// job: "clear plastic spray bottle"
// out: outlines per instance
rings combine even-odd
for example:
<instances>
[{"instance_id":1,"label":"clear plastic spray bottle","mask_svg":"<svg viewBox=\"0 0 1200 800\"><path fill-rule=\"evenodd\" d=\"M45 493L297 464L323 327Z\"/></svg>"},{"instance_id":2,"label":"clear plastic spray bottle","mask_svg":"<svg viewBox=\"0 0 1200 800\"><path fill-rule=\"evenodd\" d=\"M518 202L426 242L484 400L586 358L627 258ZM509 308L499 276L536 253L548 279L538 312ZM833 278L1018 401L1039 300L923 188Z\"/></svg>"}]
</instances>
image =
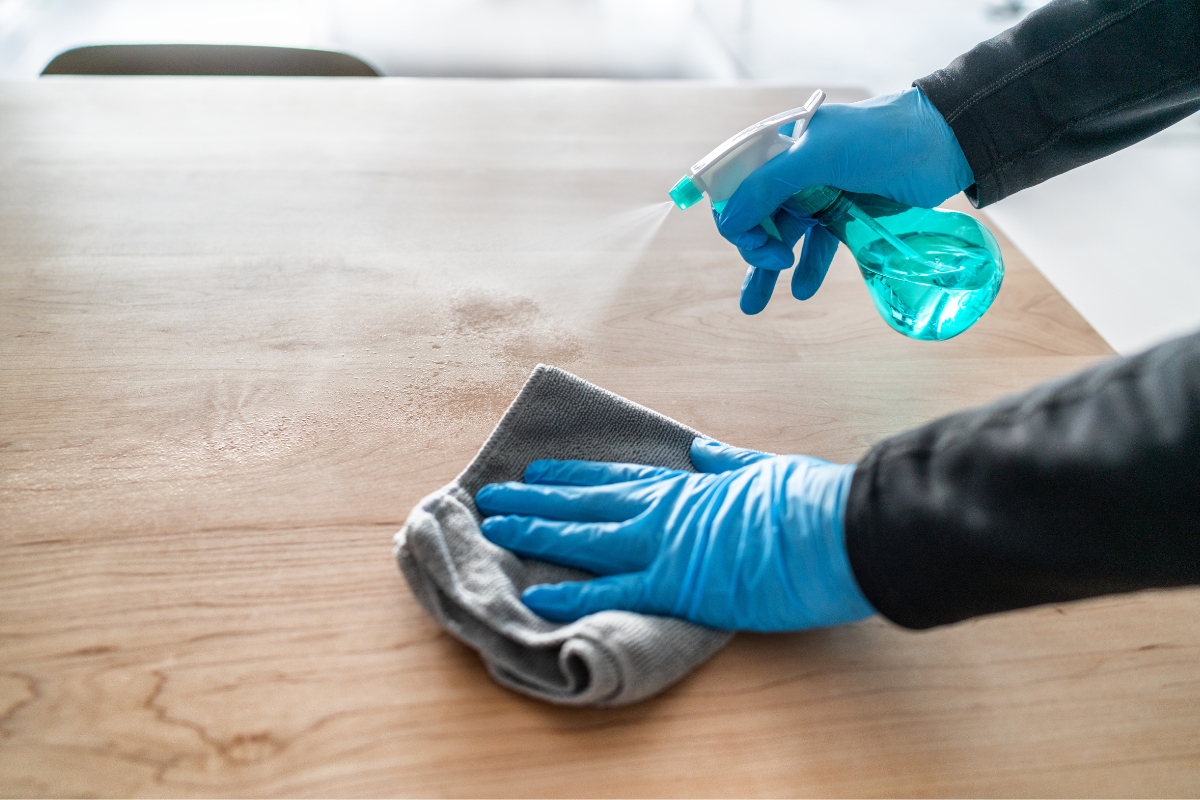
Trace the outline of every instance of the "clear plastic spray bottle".
<instances>
[{"instance_id":1,"label":"clear plastic spray bottle","mask_svg":"<svg viewBox=\"0 0 1200 800\"><path fill-rule=\"evenodd\" d=\"M998 244L986 227L969 215L947 210L914 208L877 195L846 192L831 186L813 186L794 194L790 200L847 245L858 264L878 312L892 328L914 339L945 341L973 325L990 306L1000 288L1005 270ZM690 207L706 194L719 212L745 176L792 145L826 95L818 90L804 106L757 123L721 145L697 164L672 190L670 195L680 209ZM780 238L771 219L761 222L768 235ZM779 133L779 127L795 121L790 137Z\"/></svg>"}]
</instances>

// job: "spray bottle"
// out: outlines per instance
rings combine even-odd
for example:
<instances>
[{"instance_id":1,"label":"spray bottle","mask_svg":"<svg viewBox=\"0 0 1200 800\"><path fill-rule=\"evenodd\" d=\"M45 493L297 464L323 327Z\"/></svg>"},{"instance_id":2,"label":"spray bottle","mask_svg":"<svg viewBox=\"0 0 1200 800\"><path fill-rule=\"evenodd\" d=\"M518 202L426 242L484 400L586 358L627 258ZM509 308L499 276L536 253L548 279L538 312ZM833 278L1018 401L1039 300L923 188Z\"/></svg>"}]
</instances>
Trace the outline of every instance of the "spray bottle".
<instances>
[{"instance_id":1,"label":"spray bottle","mask_svg":"<svg viewBox=\"0 0 1200 800\"><path fill-rule=\"evenodd\" d=\"M873 194L847 192L834 187L821 185L805 188L790 199L848 246L856 260L879 313L892 328L914 339L945 340L957 335L975 323L990 306L1001 286L1004 270L1000 249L991 231L971 216L954 211L916 208ZM707 195L714 209L719 213L744 179L756 168L790 148L803 132L827 95L818 89L803 106L762 120L731 137L694 165L669 193L678 208L688 208ZM782 239L770 218L760 223L770 237ZM787 123L795 123L789 136L779 132Z\"/></svg>"}]
</instances>

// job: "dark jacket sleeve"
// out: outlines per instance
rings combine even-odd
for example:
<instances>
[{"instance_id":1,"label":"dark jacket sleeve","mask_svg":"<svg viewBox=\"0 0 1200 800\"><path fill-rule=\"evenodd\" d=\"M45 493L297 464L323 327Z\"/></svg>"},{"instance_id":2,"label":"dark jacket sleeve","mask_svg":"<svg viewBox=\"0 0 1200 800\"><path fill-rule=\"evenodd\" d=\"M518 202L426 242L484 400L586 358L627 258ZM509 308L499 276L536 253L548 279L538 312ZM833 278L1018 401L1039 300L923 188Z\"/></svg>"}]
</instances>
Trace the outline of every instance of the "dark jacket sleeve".
<instances>
[{"instance_id":1,"label":"dark jacket sleeve","mask_svg":"<svg viewBox=\"0 0 1200 800\"><path fill-rule=\"evenodd\" d=\"M851 485L846 518L846 544L852 567L864 594L883 615L906 627L925 628L991 612L1133 590L1200 583L1200 333L1174 341L1134 357L1114 359L1088 371L983 408L947 417L877 444L858 465Z\"/></svg>"},{"instance_id":2,"label":"dark jacket sleeve","mask_svg":"<svg viewBox=\"0 0 1200 800\"><path fill-rule=\"evenodd\" d=\"M914 82L940 111L954 131L977 181L966 193L978 208L1140 141L1200 109L1200 0L1057 0L1031 13L1024 21L992 39L982 43L941 70Z\"/></svg>"}]
</instances>

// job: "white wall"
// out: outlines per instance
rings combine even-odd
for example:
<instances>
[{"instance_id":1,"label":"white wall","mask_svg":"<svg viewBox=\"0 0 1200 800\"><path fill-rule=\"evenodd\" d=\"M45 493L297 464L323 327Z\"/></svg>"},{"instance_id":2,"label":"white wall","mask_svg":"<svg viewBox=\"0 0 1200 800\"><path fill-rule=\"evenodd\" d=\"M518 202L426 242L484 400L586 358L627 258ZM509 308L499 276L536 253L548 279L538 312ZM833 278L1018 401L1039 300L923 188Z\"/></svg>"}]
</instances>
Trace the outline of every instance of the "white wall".
<instances>
[{"instance_id":1,"label":"white wall","mask_svg":"<svg viewBox=\"0 0 1200 800\"><path fill-rule=\"evenodd\" d=\"M1129 354L1200 327L1200 250L1193 238L1200 229L1200 119L1194 116L1155 136L1123 151L1016 194L988 208L987 212L1116 351Z\"/></svg>"}]
</instances>

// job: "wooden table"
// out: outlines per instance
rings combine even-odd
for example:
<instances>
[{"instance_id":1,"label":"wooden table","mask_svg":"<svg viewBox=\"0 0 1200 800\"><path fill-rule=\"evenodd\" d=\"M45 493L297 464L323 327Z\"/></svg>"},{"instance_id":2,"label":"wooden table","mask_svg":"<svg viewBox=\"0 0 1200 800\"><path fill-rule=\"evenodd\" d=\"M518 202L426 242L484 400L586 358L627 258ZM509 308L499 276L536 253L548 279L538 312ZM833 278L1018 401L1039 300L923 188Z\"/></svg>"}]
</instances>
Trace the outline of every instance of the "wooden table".
<instances>
[{"instance_id":1,"label":"wooden table","mask_svg":"<svg viewBox=\"0 0 1200 800\"><path fill-rule=\"evenodd\" d=\"M494 686L473 653L437 629L415 602L391 560L391 536L420 497L446 483L467 462L536 362L549 362L739 445L853 460L883 435L1091 364L1111 351L1021 255L1002 239L1009 274L993 310L970 332L942 345L909 341L884 326L843 249L819 295L802 304L781 293L762 316L743 318L735 302L743 268L702 207L674 212L642 253L630 212L657 202L690 163L742 125L803 101L811 90L655 83L350 80L67 79L0 85L0 795L1153 795L1200 794L1200 597L1196 591L1152 593L1023 611L914 634L877 619L840 629L792 635L743 635L676 688L651 701L618 710L568 710L532 701Z\"/></svg>"}]
</instances>

